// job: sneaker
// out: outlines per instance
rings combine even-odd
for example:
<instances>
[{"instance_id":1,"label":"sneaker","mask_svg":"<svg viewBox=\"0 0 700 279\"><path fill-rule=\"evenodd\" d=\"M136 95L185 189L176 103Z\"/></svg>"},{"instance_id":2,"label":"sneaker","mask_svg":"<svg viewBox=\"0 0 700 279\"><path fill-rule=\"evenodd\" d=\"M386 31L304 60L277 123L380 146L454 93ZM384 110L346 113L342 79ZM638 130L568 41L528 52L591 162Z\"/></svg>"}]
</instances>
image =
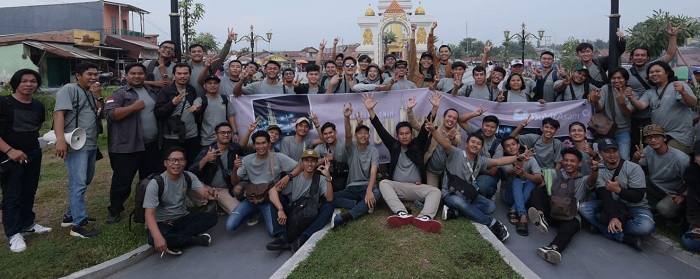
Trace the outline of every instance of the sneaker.
<instances>
[{"instance_id":1,"label":"sneaker","mask_svg":"<svg viewBox=\"0 0 700 279\"><path fill-rule=\"evenodd\" d=\"M625 235L624 235L621 241L623 243L635 249L635 250L642 251L642 242L641 238L637 236Z\"/></svg>"},{"instance_id":2,"label":"sneaker","mask_svg":"<svg viewBox=\"0 0 700 279\"><path fill-rule=\"evenodd\" d=\"M25 250L26 250L26 244L22 235L23 234L17 233L10 237L9 242L10 246L10 250L13 252L21 252Z\"/></svg>"},{"instance_id":3,"label":"sneaker","mask_svg":"<svg viewBox=\"0 0 700 279\"><path fill-rule=\"evenodd\" d=\"M275 240L271 242L266 245L266 249L270 251L289 250L290 248L290 244L288 241L286 236L282 235L278 236L277 236Z\"/></svg>"},{"instance_id":4,"label":"sneaker","mask_svg":"<svg viewBox=\"0 0 700 279\"><path fill-rule=\"evenodd\" d=\"M395 215L389 216L387 219L387 223L390 227L394 227L395 228L410 224L412 223L413 216L405 212L399 212Z\"/></svg>"},{"instance_id":5,"label":"sneaker","mask_svg":"<svg viewBox=\"0 0 700 279\"><path fill-rule=\"evenodd\" d=\"M73 218L71 217L64 217L64 218L61 223L61 227L69 227L73 225ZM94 222L98 220L94 217L92 217L88 216L87 218L88 222Z\"/></svg>"},{"instance_id":6,"label":"sneaker","mask_svg":"<svg viewBox=\"0 0 700 279\"><path fill-rule=\"evenodd\" d=\"M368 209L368 213L371 214L374 212L374 207L376 206L376 202L375 201L375 206L369 206Z\"/></svg>"},{"instance_id":7,"label":"sneaker","mask_svg":"<svg viewBox=\"0 0 700 279\"><path fill-rule=\"evenodd\" d=\"M337 228L343 225L345 222L339 213L334 213L332 219L331 224L331 228Z\"/></svg>"},{"instance_id":8,"label":"sneaker","mask_svg":"<svg viewBox=\"0 0 700 279\"><path fill-rule=\"evenodd\" d=\"M530 220L539 231L543 234L547 234L548 232L548 225L544 216L537 211L534 207L530 207L528 210L528 217Z\"/></svg>"},{"instance_id":9,"label":"sneaker","mask_svg":"<svg viewBox=\"0 0 700 279\"><path fill-rule=\"evenodd\" d=\"M83 223L79 226L72 226L71 230L69 234L72 236L83 238L88 238L96 236L100 233L98 230L93 228L91 223L87 222L88 221L83 221Z\"/></svg>"},{"instance_id":10,"label":"sneaker","mask_svg":"<svg viewBox=\"0 0 700 279\"><path fill-rule=\"evenodd\" d=\"M495 221L493 225L489 227L492 232L499 240L503 242L504 241L509 237L509 234L506 227L499 221Z\"/></svg>"},{"instance_id":11,"label":"sneaker","mask_svg":"<svg viewBox=\"0 0 700 279\"><path fill-rule=\"evenodd\" d=\"M420 217L416 217L412 219L412 225L413 225L427 232L436 233L440 231L442 227L441 223L439 221L431 219L430 217L426 216L422 216Z\"/></svg>"},{"instance_id":12,"label":"sneaker","mask_svg":"<svg viewBox=\"0 0 700 279\"><path fill-rule=\"evenodd\" d=\"M106 224L114 224L120 222L121 218L121 214L118 212L110 212L106 221Z\"/></svg>"},{"instance_id":13,"label":"sneaker","mask_svg":"<svg viewBox=\"0 0 700 279\"><path fill-rule=\"evenodd\" d=\"M291 243L291 247L292 251L296 252L297 251L304 245L307 240L304 236L301 236Z\"/></svg>"},{"instance_id":14,"label":"sneaker","mask_svg":"<svg viewBox=\"0 0 700 279\"><path fill-rule=\"evenodd\" d=\"M211 236L207 233L203 233L193 237L192 243L196 245L203 246L210 246L211 242Z\"/></svg>"},{"instance_id":15,"label":"sneaker","mask_svg":"<svg viewBox=\"0 0 700 279\"><path fill-rule=\"evenodd\" d=\"M247 226L252 226L256 225L259 221L260 217L260 213L256 213L248 218L246 222Z\"/></svg>"},{"instance_id":16,"label":"sneaker","mask_svg":"<svg viewBox=\"0 0 700 279\"><path fill-rule=\"evenodd\" d=\"M441 218L443 221L447 221L448 219L448 215L449 207L445 205L443 205L441 212Z\"/></svg>"},{"instance_id":17,"label":"sneaker","mask_svg":"<svg viewBox=\"0 0 700 279\"><path fill-rule=\"evenodd\" d=\"M545 246L537 249L537 256L548 262L553 264L557 264L560 263L562 258L560 252L556 249L550 246Z\"/></svg>"},{"instance_id":18,"label":"sneaker","mask_svg":"<svg viewBox=\"0 0 700 279\"><path fill-rule=\"evenodd\" d=\"M48 227L45 227L35 223L34 225L24 230L20 233L24 236L34 233L36 234L40 234L52 231L52 228Z\"/></svg>"},{"instance_id":19,"label":"sneaker","mask_svg":"<svg viewBox=\"0 0 700 279\"><path fill-rule=\"evenodd\" d=\"M178 256L182 255L182 250L178 248L167 248L166 251L167 254Z\"/></svg>"}]
</instances>

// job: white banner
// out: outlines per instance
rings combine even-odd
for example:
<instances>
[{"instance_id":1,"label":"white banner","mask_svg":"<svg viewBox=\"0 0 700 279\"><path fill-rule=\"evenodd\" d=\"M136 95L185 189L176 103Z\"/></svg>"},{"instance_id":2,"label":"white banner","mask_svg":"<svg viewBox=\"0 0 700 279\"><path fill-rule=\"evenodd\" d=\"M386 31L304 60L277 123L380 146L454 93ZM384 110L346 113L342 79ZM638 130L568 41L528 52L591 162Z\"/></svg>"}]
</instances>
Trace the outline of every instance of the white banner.
<instances>
[{"instance_id":1,"label":"white banner","mask_svg":"<svg viewBox=\"0 0 700 279\"><path fill-rule=\"evenodd\" d=\"M250 123L259 116L262 121L257 128L265 130L271 124L277 124L282 130L281 137L294 135L294 122L301 117L308 117L310 111L316 114L321 125L326 122L334 123L337 127L337 138L344 138L343 116L342 107L351 103L354 112L351 118L352 132L357 124L354 113L360 112L366 123L371 128L372 142L380 151L380 160L383 164L389 161L389 154L386 148L381 144L381 140L369 122L369 116L359 93L344 93L346 94L274 95L263 94L255 95L245 95L231 100L237 112L236 121L239 131L246 131ZM590 104L584 100L540 104L536 102L522 103L499 103L445 94L438 112L438 124L441 124L443 112L449 108L455 109L461 114L469 113L481 107L487 110L484 115L471 119L470 123L479 127L484 116L494 115L500 119L498 134L507 135L526 118L531 115L533 120L524 132L538 132L543 118L550 117L559 121L561 125L556 137L568 138L568 124L575 122L588 123L592 113ZM394 134L395 124L406 119L406 105L409 98L415 96L418 102L414 110L416 117L424 118L432 108L429 101L430 93L428 89L406 90L374 93L374 100L378 102L374 110L388 132ZM308 136L318 138L319 132L312 126ZM462 130L463 138L466 139L466 132Z\"/></svg>"}]
</instances>

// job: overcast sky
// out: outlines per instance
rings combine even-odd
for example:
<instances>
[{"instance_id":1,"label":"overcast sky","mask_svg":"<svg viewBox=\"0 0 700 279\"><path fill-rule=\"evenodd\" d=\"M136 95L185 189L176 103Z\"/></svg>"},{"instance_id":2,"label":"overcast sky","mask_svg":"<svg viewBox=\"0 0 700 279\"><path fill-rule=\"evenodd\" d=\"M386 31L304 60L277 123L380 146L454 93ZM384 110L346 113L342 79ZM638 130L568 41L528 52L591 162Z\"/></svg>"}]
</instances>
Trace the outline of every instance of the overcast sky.
<instances>
[{"instance_id":1,"label":"overcast sky","mask_svg":"<svg viewBox=\"0 0 700 279\"><path fill-rule=\"evenodd\" d=\"M610 1L602 0L575 1L569 0L534 0L526 1L504 0L424 0L420 3L439 25L435 32L442 44L457 43L467 35L482 40L490 39L497 45L503 41L503 30L508 29L513 33L519 31L521 22L525 22L527 31L535 34L542 28L554 43L562 43L569 37L584 39L607 39L610 8ZM263 36L269 29L274 33L270 48L274 50L299 50L307 46L317 47L322 39L330 40L339 35L345 43L361 43L362 33L357 24L358 17L362 17L369 3L376 12L378 1L344 0L303 0L299 1L279 0L228 1L218 0L194 0L205 5L205 18L194 28L198 32L210 32L216 36L219 42L225 41L227 27L232 27L240 34L248 32L250 24L254 25L256 32ZM621 26L625 29L633 27L636 23L644 20L656 10L662 9L674 13L700 18L700 1L692 0L620 0ZM160 41L170 37L169 17L170 1L162 0L112 0L121 3L130 4L150 12L146 17L145 32L161 34ZM43 5L85 1L63 0L2 0L1 6ZM244 41L234 45L235 50L250 45ZM268 43L262 43L257 49L268 49ZM413 11L420 1L413 1Z\"/></svg>"}]
</instances>

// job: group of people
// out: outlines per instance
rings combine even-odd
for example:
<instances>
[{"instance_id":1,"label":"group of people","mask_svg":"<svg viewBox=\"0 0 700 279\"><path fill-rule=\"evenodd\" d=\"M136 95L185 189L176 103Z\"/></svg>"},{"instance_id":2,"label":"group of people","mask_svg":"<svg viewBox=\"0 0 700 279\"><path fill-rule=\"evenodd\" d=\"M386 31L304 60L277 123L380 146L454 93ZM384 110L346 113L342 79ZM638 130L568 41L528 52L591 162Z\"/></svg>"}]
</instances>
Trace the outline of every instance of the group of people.
<instances>
[{"instance_id":1,"label":"group of people","mask_svg":"<svg viewBox=\"0 0 700 279\"><path fill-rule=\"evenodd\" d=\"M52 120L56 135L55 154L64 159L68 174L68 208L60 226L71 227L69 235L85 238L97 236L96 218L87 214L84 194L95 173L95 161L103 158L96 139L103 131L101 118L107 118L108 157L113 171L106 224L120 222L137 170L141 181L154 173L160 174L148 183L143 202L148 241L158 251L179 256L185 246L212 244L207 230L217 224L216 210L229 215L225 227L229 232L257 222L259 215L273 241L266 245L269 250L297 249L329 222L336 229L373 211L382 198L393 213L386 220L391 228L410 224L429 233L440 232L443 221L460 215L488 227L501 242L509 237L508 227L491 216L497 207L493 197L498 193L509 208L508 219L519 235L527 236L529 222L544 234L552 224L560 228L550 244L537 250L538 256L554 264L562 260L561 254L584 223L608 237L641 250L641 238L654 232L654 210L667 219L669 225L681 225L687 219L690 228L681 239L687 248L700 250L700 200L696 183L700 166L700 143L693 143L692 126L697 99L687 84L676 81L668 62L674 57L677 28L669 26L669 52L652 63L645 47L631 50L633 65L629 68L607 69L607 57L593 58L593 46L584 42L576 48L581 62L571 73L555 65L554 53L546 51L540 55L540 68L532 68L533 78L523 77L523 61L512 60L509 71L497 66L487 73L488 44L482 64L473 68L474 85L462 82L467 65L460 61L452 62L449 46L434 47L434 22L428 37L428 51L418 56L415 45L415 26L412 26L408 62L387 54L381 67L364 54L357 59L334 53L334 60L306 67L307 83L301 83L293 71L272 60L264 64L265 77L255 80L260 65L231 60L221 78L211 72L221 66L232 42L232 29L219 57L204 60L205 48L197 44L189 46L190 63L174 62L174 44L168 40L159 45L159 59L125 65L127 83L104 98L98 82L98 66L86 61L75 66L76 83L67 84L58 91ZM44 106L32 97L42 79L36 71L24 69L15 73L10 82L14 94L0 98L0 151L8 158L2 162L3 224L13 252L26 250L24 234L51 232L51 228L37 224L32 210L43 156L36 139L44 117ZM357 127L352 130L353 103L343 104L345 138L338 138L335 123L322 123L315 114L296 119L293 136L282 137L282 129L274 124L261 131L257 119L240 136L233 102L243 94L327 94L361 92L370 123L391 155L386 177L379 179L379 150L370 144L370 128L357 114ZM500 120L481 109L461 114L454 108L445 109L438 127L434 124L444 94L499 102L549 102L587 99L596 111L603 113L618 125L616 130L589 143L586 125L577 121L568 126L573 147L565 147L555 136L561 125L556 119L543 118L538 134L520 134L533 120L525 119L509 136L497 136ZM429 98L432 108L422 124L414 114L415 98L408 100L408 121L399 122L392 136L375 113L374 91L402 90L427 87L435 91ZM79 127L86 131L86 144L78 150L71 148L63 134ZM316 209L309 219L301 211L309 203ZM617 43L622 53L626 44L620 31ZM313 124L320 138L312 138L308 132ZM420 212L412 212L406 203L418 204ZM480 127L469 121L482 116ZM334 208L345 209L334 215Z\"/></svg>"}]
</instances>

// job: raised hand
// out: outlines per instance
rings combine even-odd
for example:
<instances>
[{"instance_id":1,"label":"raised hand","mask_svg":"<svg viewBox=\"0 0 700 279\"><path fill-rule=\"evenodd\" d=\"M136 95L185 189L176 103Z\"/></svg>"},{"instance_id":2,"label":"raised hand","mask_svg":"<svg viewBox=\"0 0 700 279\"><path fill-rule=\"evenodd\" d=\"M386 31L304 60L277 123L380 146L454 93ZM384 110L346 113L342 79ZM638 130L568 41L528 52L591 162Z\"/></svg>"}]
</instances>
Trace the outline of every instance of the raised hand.
<instances>
[{"instance_id":1,"label":"raised hand","mask_svg":"<svg viewBox=\"0 0 700 279\"><path fill-rule=\"evenodd\" d=\"M624 93L624 94L628 99L632 99L635 98L636 100L636 95L635 97L634 92L631 87L627 87Z\"/></svg>"},{"instance_id":2,"label":"raised hand","mask_svg":"<svg viewBox=\"0 0 700 279\"><path fill-rule=\"evenodd\" d=\"M492 42L491 41L487 41L484 47L484 53L489 53L491 50L493 46Z\"/></svg>"},{"instance_id":3,"label":"raised hand","mask_svg":"<svg viewBox=\"0 0 700 279\"><path fill-rule=\"evenodd\" d=\"M346 117L350 117L350 114L351 116L353 112L352 103L350 103L346 106L347 105L343 104L343 115Z\"/></svg>"},{"instance_id":4,"label":"raised hand","mask_svg":"<svg viewBox=\"0 0 700 279\"><path fill-rule=\"evenodd\" d=\"M643 148L645 148L641 145L635 145L636 150L633 155L633 159L637 160L637 161L643 158L645 158L645 153L643 152Z\"/></svg>"},{"instance_id":5,"label":"raised hand","mask_svg":"<svg viewBox=\"0 0 700 279\"><path fill-rule=\"evenodd\" d=\"M414 33L416 31L417 25L416 23L412 23L411 26L411 32Z\"/></svg>"},{"instance_id":6,"label":"raised hand","mask_svg":"<svg viewBox=\"0 0 700 279\"><path fill-rule=\"evenodd\" d=\"M336 37L334 40L333 44L335 47L338 43L340 39L340 37Z\"/></svg>"},{"instance_id":7,"label":"raised hand","mask_svg":"<svg viewBox=\"0 0 700 279\"><path fill-rule=\"evenodd\" d=\"M442 99L444 95L436 91L431 91L432 93L432 95L430 99L429 100L432 106L435 107L439 107Z\"/></svg>"},{"instance_id":8,"label":"raised hand","mask_svg":"<svg viewBox=\"0 0 700 279\"><path fill-rule=\"evenodd\" d=\"M233 28L227 28L228 33L227 34L227 40L232 41L233 41L234 33L235 33Z\"/></svg>"},{"instance_id":9,"label":"raised hand","mask_svg":"<svg viewBox=\"0 0 700 279\"><path fill-rule=\"evenodd\" d=\"M431 30L437 29L435 28L438 26L437 22L433 22L431 26Z\"/></svg>"},{"instance_id":10,"label":"raised hand","mask_svg":"<svg viewBox=\"0 0 700 279\"><path fill-rule=\"evenodd\" d=\"M330 159L327 157L325 158L324 159L324 164L318 167L317 170L319 170L326 178L330 178L331 177L330 172L330 163L332 159ZM331 154L333 153L329 153L329 155Z\"/></svg>"},{"instance_id":11,"label":"raised hand","mask_svg":"<svg viewBox=\"0 0 700 279\"><path fill-rule=\"evenodd\" d=\"M568 75L567 71L564 69L558 64L557 65L557 73L559 77L563 79L567 79Z\"/></svg>"},{"instance_id":12,"label":"raised hand","mask_svg":"<svg viewBox=\"0 0 700 279\"><path fill-rule=\"evenodd\" d=\"M254 120L250 125L249 123L248 130L248 131L252 133L257 127L260 121L260 118L256 118L256 120Z\"/></svg>"},{"instance_id":13,"label":"raised hand","mask_svg":"<svg viewBox=\"0 0 700 279\"><path fill-rule=\"evenodd\" d=\"M425 121L425 127L428 132L432 132L435 131L435 127L433 122L431 121Z\"/></svg>"},{"instance_id":14,"label":"raised hand","mask_svg":"<svg viewBox=\"0 0 700 279\"><path fill-rule=\"evenodd\" d=\"M212 66L212 64L220 59L219 57L211 57L207 59L205 59L205 67L208 68Z\"/></svg>"},{"instance_id":15,"label":"raised hand","mask_svg":"<svg viewBox=\"0 0 700 279\"><path fill-rule=\"evenodd\" d=\"M673 84L674 90L680 93L684 93L685 91L683 84L683 82L679 81L675 81Z\"/></svg>"},{"instance_id":16,"label":"raised hand","mask_svg":"<svg viewBox=\"0 0 700 279\"><path fill-rule=\"evenodd\" d=\"M414 96L410 97L409 97L407 105L407 109L413 109L416 105L416 97Z\"/></svg>"},{"instance_id":17,"label":"raised hand","mask_svg":"<svg viewBox=\"0 0 700 279\"><path fill-rule=\"evenodd\" d=\"M615 88L614 90L616 91L616 95L615 97L617 102L621 105L625 105L625 99L626 91L631 91L633 90L629 87L628 86L625 90L625 93L622 92L621 89Z\"/></svg>"},{"instance_id":18,"label":"raised hand","mask_svg":"<svg viewBox=\"0 0 700 279\"><path fill-rule=\"evenodd\" d=\"M316 126L320 126L319 123L317 115L312 112L314 111L309 111L308 114L312 121L315 127Z\"/></svg>"},{"instance_id":19,"label":"raised hand","mask_svg":"<svg viewBox=\"0 0 700 279\"><path fill-rule=\"evenodd\" d=\"M364 118L363 118L361 113L359 111L356 113L356 117L357 125L364 125Z\"/></svg>"},{"instance_id":20,"label":"raised hand","mask_svg":"<svg viewBox=\"0 0 700 279\"><path fill-rule=\"evenodd\" d=\"M243 166L242 161L236 153L234 163L234 168L239 168Z\"/></svg>"},{"instance_id":21,"label":"raised hand","mask_svg":"<svg viewBox=\"0 0 700 279\"><path fill-rule=\"evenodd\" d=\"M506 101L505 100L504 91L499 91L499 93L497 97L497 101L500 102Z\"/></svg>"},{"instance_id":22,"label":"raised hand","mask_svg":"<svg viewBox=\"0 0 700 279\"><path fill-rule=\"evenodd\" d=\"M527 118L521 121L521 125L524 127L527 127L534 119L532 118L532 114L529 114Z\"/></svg>"},{"instance_id":23,"label":"raised hand","mask_svg":"<svg viewBox=\"0 0 700 279\"><path fill-rule=\"evenodd\" d=\"M321 43L319 45L319 49L321 50L325 49L326 41L324 38Z\"/></svg>"},{"instance_id":24,"label":"raised hand","mask_svg":"<svg viewBox=\"0 0 700 279\"><path fill-rule=\"evenodd\" d=\"M680 27L674 27L669 23L667 30L666 30L669 36L673 36L671 37L677 36L681 29Z\"/></svg>"},{"instance_id":25,"label":"raised hand","mask_svg":"<svg viewBox=\"0 0 700 279\"><path fill-rule=\"evenodd\" d=\"M293 81L292 80L292 84L295 88L296 87L300 86L301 80L300 80L298 75L295 75L295 77Z\"/></svg>"},{"instance_id":26,"label":"raised hand","mask_svg":"<svg viewBox=\"0 0 700 279\"><path fill-rule=\"evenodd\" d=\"M589 102L593 103L597 103L599 102L601 98L601 94L599 89L595 88L589 93L588 98Z\"/></svg>"},{"instance_id":27,"label":"raised hand","mask_svg":"<svg viewBox=\"0 0 700 279\"><path fill-rule=\"evenodd\" d=\"M535 77L541 78L542 74L542 70L538 67L533 65L531 69L531 70L533 73Z\"/></svg>"},{"instance_id":28,"label":"raised hand","mask_svg":"<svg viewBox=\"0 0 700 279\"><path fill-rule=\"evenodd\" d=\"M619 28L617 28L616 35L617 35L619 39L624 39L624 32Z\"/></svg>"},{"instance_id":29,"label":"raised hand","mask_svg":"<svg viewBox=\"0 0 700 279\"><path fill-rule=\"evenodd\" d=\"M482 106L484 105L480 105L474 112L476 116L480 116L484 114L488 109L486 109Z\"/></svg>"},{"instance_id":30,"label":"raised hand","mask_svg":"<svg viewBox=\"0 0 700 279\"><path fill-rule=\"evenodd\" d=\"M373 110L375 106L376 106L378 102L375 102L373 99L373 94L369 93L363 93L362 97L363 103L364 101L365 107L369 110Z\"/></svg>"}]
</instances>

